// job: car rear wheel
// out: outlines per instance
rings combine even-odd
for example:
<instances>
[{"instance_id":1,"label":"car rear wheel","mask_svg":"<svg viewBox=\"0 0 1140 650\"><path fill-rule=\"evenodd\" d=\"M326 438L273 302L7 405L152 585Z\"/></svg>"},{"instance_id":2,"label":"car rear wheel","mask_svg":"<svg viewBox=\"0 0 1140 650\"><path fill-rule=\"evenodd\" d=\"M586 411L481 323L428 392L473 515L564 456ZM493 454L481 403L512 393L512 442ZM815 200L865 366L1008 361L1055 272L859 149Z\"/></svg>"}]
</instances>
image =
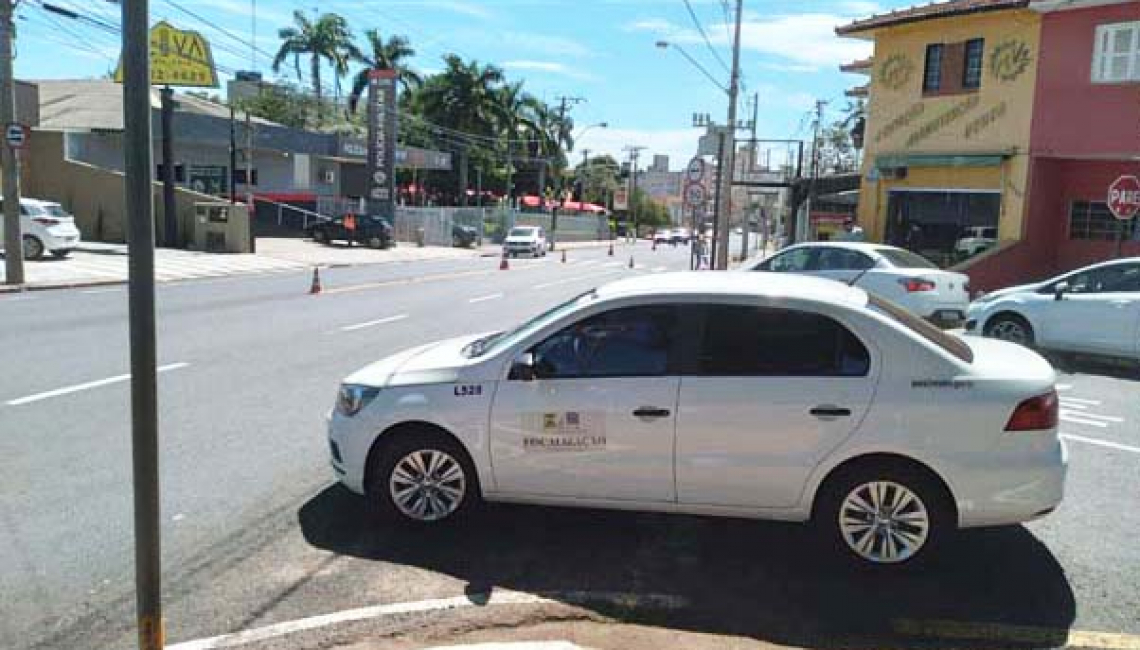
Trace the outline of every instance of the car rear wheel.
<instances>
[{"instance_id":1,"label":"car rear wheel","mask_svg":"<svg viewBox=\"0 0 1140 650\"><path fill-rule=\"evenodd\" d=\"M23 254L25 259L34 260L42 259L45 249L44 245L40 239L32 235L24 235L22 239L23 249Z\"/></svg>"},{"instance_id":2,"label":"car rear wheel","mask_svg":"<svg viewBox=\"0 0 1140 650\"><path fill-rule=\"evenodd\" d=\"M66 258L70 255L71 251L70 249L60 249L51 251L51 253L54 257L58 259L62 259Z\"/></svg>"},{"instance_id":3,"label":"car rear wheel","mask_svg":"<svg viewBox=\"0 0 1140 650\"><path fill-rule=\"evenodd\" d=\"M368 247L375 249L382 249L386 246L383 238L379 236L371 236L367 241Z\"/></svg>"},{"instance_id":4,"label":"car rear wheel","mask_svg":"<svg viewBox=\"0 0 1140 650\"><path fill-rule=\"evenodd\" d=\"M815 516L816 523L830 543L844 557L862 566L891 566L920 562L933 555L940 542L953 526L952 510L941 488L924 473L908 466L887 463L880 466L869 464L857 466L830 479L824 486Z\"/></svg>"},{"instance_id":5,"label":"car rear wheel","mask_svg":"<svg viewBox=\"0 0 1140 650\"><path fill-rule=\"evenodd\" d=\"M987 324L984 332L986 336L1022 345L1028 347L1033 347L1035 339L1032 327L1024 318L1015 314L998 314Z\"/></svg>"},{"instance_id":6,"label":"car rear wheel","mask_svg":"<svg viewBox=\"0 0 1140 650\"><path fill-rule=\"evenodd\" d=\"M402 434L386 446L378 456L372 472L368 495L382 515L415 524L429 524L455 518L471 509L479 499L479 488L474 469L465 451L446 436L429 432Z\"/></svg>"}]
</instances>

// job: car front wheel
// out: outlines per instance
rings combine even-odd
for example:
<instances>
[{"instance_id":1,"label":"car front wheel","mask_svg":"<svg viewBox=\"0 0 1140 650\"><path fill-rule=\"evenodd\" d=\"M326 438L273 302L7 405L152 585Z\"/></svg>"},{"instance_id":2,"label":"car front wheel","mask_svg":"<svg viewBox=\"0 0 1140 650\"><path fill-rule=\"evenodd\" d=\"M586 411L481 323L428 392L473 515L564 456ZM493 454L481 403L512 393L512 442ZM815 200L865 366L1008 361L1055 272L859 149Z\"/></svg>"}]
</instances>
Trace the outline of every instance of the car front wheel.
<instances>
[{"instance_id":1,"label":"car front wheel","mask_svg":"<svg viewBox=\"0 0 1140 650\"><path fill-rule=\"evenodd\" d=\"M889 464L879 467L867 464L842 472L824 486L815 516L816 523L832 546L848 559L865 566L886 566L913 563L931 556L953 524L951 509L939 486L924 473L908 466Z\"/></svg>"},{"instance_id":2,"label":"car front wheel","mask_svg":"<svg viewBox=\"0 0 1140 650\"><path fill-rule=\"evenodd\" d=\"M321 243L328 243L328 236L323 230L317 229L312 232L312 238L314 242Z\"/></svg>"},{"instance_id":3,"label":"car front wheel","mask_svg":"<svg viewBox=\"0 0 1140 650\"><path fill-rule=\"evenodd\" d=\"M472 508L479 498L479 489L473 466L464 450L445 436L424 432L401 436L385 447L373 471L369 495L382 514L415 524L428 524L454 518Z\"/></svg>"},{"instance_id":4,"label":"car front wheel","mask_svg":"<svg viewBox=\"0 0 1140 650\"><path fill-rule=\"evenodd\" d=\"M25 235L22 240L23 248L23 254L25 259L34 260L42 259L44 254L45 248L41 240L34 236L30 235Z\"/></svg>"},{"instance_id":5,"label":"car front wheel","mask_svg":"<svg viewBox=\"0 0 1140 650\"><path fill-rule=\"evenodd\" d=\"M1035 339L1032 327L1022 316L1007 313L996 316L986 325L984 334L989 337L1014 343L1028 347L1033 347Z\"/></svg>"}]
</instances>

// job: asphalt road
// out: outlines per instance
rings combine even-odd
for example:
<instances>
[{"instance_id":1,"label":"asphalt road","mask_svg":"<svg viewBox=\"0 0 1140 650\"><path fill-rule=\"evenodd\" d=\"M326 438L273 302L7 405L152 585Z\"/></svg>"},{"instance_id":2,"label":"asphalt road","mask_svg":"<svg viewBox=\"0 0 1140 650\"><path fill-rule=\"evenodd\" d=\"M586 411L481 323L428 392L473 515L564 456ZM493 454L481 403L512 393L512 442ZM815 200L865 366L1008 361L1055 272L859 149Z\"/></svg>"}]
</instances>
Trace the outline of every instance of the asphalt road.
<instances>
[{"instance_id":1,"label":"asphalt road","mask_svg":"<svg viewBox=\"0 0 1140 650\"><path fill-rule=\"evenodd\" d=\"M359 499L332 484L322 423L340 378L365 363L411 345L458 334L503 328L603 281L689 265L685 248L650 250L644 241L609 258L604 249L572 251L567 265L554 258L515 261L505 273L492 258L336 269L323 273L325 293L309 297L307 274L290 273L166 284L159 289L160 335L164 571L168 638L174 643L350 608L507 589L546 594L618 620L810 646L926 644L916 631L989 645L1031 625L1037 645L1057 645L1064 630L1140 635L1140 489L1139 381L1108 368L1083 366L1061 378L1072 463L1067 500L1053 517L1025 526L964 534L949 555L923 572L898 576L844 572L818 554L800 526L732 520L498 506L456 527L432 531L393 529L369 520ZM128 648L134 641L130 468L126 294L121 287L0 296L0 606L0 648ZM325 629L263 646L297 647L351 640L361 635L488 624L499 614L489 611L408 616ZM676 607L656 608L652 595L667 597Z\"/></svg>"}]
</instances>

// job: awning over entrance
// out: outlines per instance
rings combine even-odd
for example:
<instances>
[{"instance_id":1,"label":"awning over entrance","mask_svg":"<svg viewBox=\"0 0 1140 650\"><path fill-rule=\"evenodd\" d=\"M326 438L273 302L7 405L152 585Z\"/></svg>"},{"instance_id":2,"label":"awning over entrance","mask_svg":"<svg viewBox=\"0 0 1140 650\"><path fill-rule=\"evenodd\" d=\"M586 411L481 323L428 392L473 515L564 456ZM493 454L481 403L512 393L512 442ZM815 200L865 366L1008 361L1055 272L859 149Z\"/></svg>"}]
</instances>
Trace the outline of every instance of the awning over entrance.
<instances>
[{"instance_id":1,"label":"awning over entrance","mask_svg":"<svg viewBox=\"0 0 1140 650\"><path fill-rule=\"evenodd\" d=\"M877 156L875 160L875 167L881 170L908 167L996 167L1001 165L1003 160L1010 154L1000 153L986 153L982 154L890 154Z\"/></svg>"}]
</instances>

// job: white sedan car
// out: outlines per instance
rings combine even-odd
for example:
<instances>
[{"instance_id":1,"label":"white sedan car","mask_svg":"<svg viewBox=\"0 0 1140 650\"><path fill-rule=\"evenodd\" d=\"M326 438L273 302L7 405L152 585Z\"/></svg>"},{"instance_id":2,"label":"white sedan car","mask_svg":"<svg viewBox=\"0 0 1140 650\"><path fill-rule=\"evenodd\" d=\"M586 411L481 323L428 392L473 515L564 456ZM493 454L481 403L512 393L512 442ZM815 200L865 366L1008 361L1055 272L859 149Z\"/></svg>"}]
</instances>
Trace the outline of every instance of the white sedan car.
<instances>
[{"instance_id":1,"label":"white sedan car","mask_svg":"<svg viewBox=\"0 0 1140 650\"><path fill-rule=\"evenodd\" d=\"M1114 260L1082 268L1041 282L1002 289L979 298L970 307L966 324L967 332L1057 351L1109 356L1140 362L1140 257Z\"/></svg>"},{"instance_id":2,"label":"white sedan car","mask_svg":"<svg viewBox=\"0 0 1140 650\"><path fill-rule=\"evenodd\" d=\"M509 231L503 245L503 256L516 257L523 254L534 257L541 257L546 255L547 249L547 240L544 229L538 226L516 226Z\"/></svg>"},{"instance_id":3,"label":"white sedan car","mask_svg":"<svg viewBox=\"0 0 1140 650\"><path fill-rule=\"evenodd\" d=\"M20 198L20 220L24 258L38 260L47 252L58 258L64 258L80 245L81 234L75 223L74 217L66 212L59 203L29 198ZM3 219L0 219L0 250L3 246Z\"/></svg>"},{"instance_id":4,"label":"white sedan car","mask_svg":"<svg viewBox=\"0 0 1140 650\"><path fill-rule=\"evenodd\" d=\"M969 278L964 274L941 270L925 258L904 249L880 244L856 242L811 242L788 247L769 257L753 264L744 270L785 272L809 275L855 284L871 293L896 303L933 322L945 325L959 325L964 319L969 303Z\"/></svg>"},{"instance_id":5,"label":"white sedan car","mask_svg":"<svg viewBox=\"0 0 1140 650\"><path fill-rule=\"evenodd\" d=\"M507 332L466 336L412 348L367 366L344 380L328 424L332 465L339 480L391 517L418 522L444 521L482 500L811 521L850 559L894 565L924 556L954 529L1023 522L1050 513L1061 502L1068 455L1057 433L1058 404L1051 366L1022 345L971 337L968 343L858 289L814 278L752 274L674 273L623 280L589 291Z\"/></svg>"}]
</instances>

